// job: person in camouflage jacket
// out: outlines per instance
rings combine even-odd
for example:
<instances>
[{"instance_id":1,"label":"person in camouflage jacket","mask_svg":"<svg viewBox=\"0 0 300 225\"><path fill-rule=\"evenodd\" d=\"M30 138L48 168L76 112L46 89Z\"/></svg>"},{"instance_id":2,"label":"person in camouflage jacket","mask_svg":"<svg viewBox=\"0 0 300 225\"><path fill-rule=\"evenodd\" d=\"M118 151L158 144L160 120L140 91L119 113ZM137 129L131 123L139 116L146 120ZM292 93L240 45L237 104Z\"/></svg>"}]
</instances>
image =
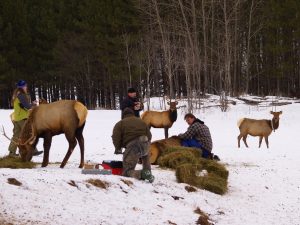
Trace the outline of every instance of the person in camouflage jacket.
<instances>
[{"instance_id":1,"label":"person in camouflage jacket","mask_svg":"<svg viewBox=\"0 0 300 225\"><path fill-rule=\"evenodd\" d=\"M123 154L123 169L122 176L133 177L140 180L148 180L151 184L154 180L154 177L151 172L151 168L149 151L149 147L152 136L150 131L147 125L139 118L134 115L134 111L129 108L125 108L123 111L124 118L120 121L116 123L113 129L112 139L115 147L115 154L119 154ZM143 170L134 170L140 158L142 160ZM122 153L122 148L127 149Z\"/></svg>"},{"instance_id":2,"label":"person in camouflage jacket","mask_svg":"<svg viewBox=\"0 0 300 225\"><path fill-rule=\"evenodd\" d=\"M186 114L184 118L189 125L188 130L184 133L177 136L183 140L181 142L182 146L200 148L202 151L202 157L207 158L212 158L212 151L213 145L211 136L209 128L204 124L204 122L195 117L193 114L190 113Z\"/></svg>"}]
</instances>

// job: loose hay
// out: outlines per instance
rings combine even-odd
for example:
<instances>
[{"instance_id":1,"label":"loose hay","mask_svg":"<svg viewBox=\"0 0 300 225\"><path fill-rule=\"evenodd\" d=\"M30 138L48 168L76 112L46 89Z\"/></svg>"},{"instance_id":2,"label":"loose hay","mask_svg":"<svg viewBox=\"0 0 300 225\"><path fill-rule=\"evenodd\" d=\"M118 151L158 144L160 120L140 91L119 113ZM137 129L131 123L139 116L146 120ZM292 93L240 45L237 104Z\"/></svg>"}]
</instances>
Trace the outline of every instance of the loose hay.
<instances>
[{"instance_id":1,"label":"loose hay","mask_svg":"<svg viewBox=\"0 0 300 225\"><path fill-rule=\"evenodd\" d=\"M102 181L99 179L90 179L86 181L96 187L104 189L107 189L109 187L109 183L104 181Z\"/></svg>"},{"instance_id":2,"label":"loose hay","mask_svg":"<svg viewBox=\"0 0 300 225\"><path fill-rule=\"evenodd\" d=\"M23 162L20 157L15 157L5 156L7 157L0 158L0 168L4 168L21 169L31 169L36 167L37 163L31 162Z\"/></svg>"},{"instance_id":3,"label":"loose hay","mask_svg":"<svg viewBox=\"0 0 300 225\"><path fill-rule=\"evenodd\" d=\"M201 152L197 149L184 147L170 147L165 150L163 155L158 159L158 164L163 167L172 168L176 170L176 177L178 182L182 183L186 183L212 192L218 194L222 194L226 193L227 189L227 180L229 174L224 165L221 164L216 161L212 160L205 159L200 156ZM202 172L200 176L199 173L204 170L208 172L203 174Z\"/></svg>"},{"instance_id":4,"label":"loose hay","mask_svg":"<svg viewBox=\"0 0 300 225\"><path fill-rule=\"evenodd\" d=\"M21 186L23 184L21 182L14 178L8 178L7 180L9 184L17 186Z\"/></svg>"}]
</instances>

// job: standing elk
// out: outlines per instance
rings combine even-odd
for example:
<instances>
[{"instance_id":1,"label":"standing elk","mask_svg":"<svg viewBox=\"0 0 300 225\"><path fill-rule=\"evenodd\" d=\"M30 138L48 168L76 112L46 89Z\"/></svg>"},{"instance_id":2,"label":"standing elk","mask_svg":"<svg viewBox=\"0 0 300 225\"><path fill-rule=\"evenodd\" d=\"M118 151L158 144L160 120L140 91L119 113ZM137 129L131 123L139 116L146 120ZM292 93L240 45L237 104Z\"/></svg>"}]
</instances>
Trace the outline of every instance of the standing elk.
<instances>
[{"instance_id":1,"label":"standing elk","mask_svg":"<svg viewBox=\"0 0 300 225\"><path fill-rule=\"evenodd\" d=\"M265 120L267 119L257 120L253 119L245 118L240 119L237 124L239 128L240 132L239 136L238 137L238 146L240 149L240 141L242 137L244 142L246 146L247 147L249 146L248 145L246 141L247 137L248 134L252 136L259 136L259 147L261 147L262 139L265 138L265 143L266 141L267 148L269 148L268 136L279 127L279 117L282 113L282 111L278 112L274 112L272 111L270 112L273 116L272 120Z\"/></svg>"},{"instance_id":2,"label":"standing elk","mask_svg":"<svg viewBox=\"0 0 300 225\"><path fill-rule=\"evenodd\" d=\"M42 167L46 167L49 162L49 152L53 136L64 133L69 144L68 152L66 154L60 166L62 168L65 166L77 143L77 139L80 148L81 156L79 168L82 168L84 164L84 138L82 134L85 124L88 111L86 107L81 103L75 100L61 100L52 103L39 105L38 107L34 107L31 111L28 118L23 127L17 144L19 149L20 154L23 161L29 161L32 159L33 153L39 138L44 138L44 155L42 165Z\"/></svg>"},{"instance_id":3,"label":"standing elk","mask_svg":"<svg viewBox=\"0 0 300 225\"><path fill-rule=\"evenodd\" d=\"M173 123L177 120L177 107L176 107L178 103L176 100L174 101L171 100L166 103L171 106L170 107L169 110L165 111L160 111L162 112L156 111L146 111L141 115L141 119L148 125L149 129L152 127L157 128L164 128L165 134L165 138L168 138L168 129L172 127Z\"/></svg>"}]
</instances>

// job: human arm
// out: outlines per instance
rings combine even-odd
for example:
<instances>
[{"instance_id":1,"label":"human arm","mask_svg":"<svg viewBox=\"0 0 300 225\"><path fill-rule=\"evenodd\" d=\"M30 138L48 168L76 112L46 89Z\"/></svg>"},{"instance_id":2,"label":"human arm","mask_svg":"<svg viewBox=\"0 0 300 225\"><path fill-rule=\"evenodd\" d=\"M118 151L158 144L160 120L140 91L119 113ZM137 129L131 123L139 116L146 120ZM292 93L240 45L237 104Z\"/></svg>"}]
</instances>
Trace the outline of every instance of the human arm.
<instances>
[{"instance_id":1,"label":"human arm","mask_svg":"<svg viewBox=\"0 0 300 225\"><path fill-rule=\"evenodd\" d=\"M121 121L119 122L114 126L113 130L112 139L115 149L115 154L120 154L123 152L121 151L122 145L122 136Z\"/></svg>"},{"instance_id":2,"label":"human arm","mask_svg":"<svg viewBox=\"0 0 300 225\"><path fill-rule=\"evenodd\" d=\"M21 93L16 97L18 98L20 102L20 106L25 109L28 110L32 108L33 104L31 104L29 100L27 95L22 93Z\"/></svg>"},{"instance_id":3,"label":"human arm","mask_svg":"<svg viewBox=\"0 0 300 225\"><path fill-rule=\"evenodd\" d=\"M194 124L190 126L189 126L188 130L184 133L183 134L179 134L178 137L181 139L191 139L195 136L196 132L196 130L194 126Z\"/></svg>"}]
</instances>

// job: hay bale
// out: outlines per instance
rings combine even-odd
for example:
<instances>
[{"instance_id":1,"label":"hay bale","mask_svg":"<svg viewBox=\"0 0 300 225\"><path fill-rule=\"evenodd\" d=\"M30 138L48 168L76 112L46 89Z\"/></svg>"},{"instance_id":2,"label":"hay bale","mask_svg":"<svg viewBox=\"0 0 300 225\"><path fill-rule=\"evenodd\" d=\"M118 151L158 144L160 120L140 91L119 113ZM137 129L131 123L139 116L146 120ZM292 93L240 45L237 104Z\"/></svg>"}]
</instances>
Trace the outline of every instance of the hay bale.
<instances>
[{"instance_id":1,"label":"hay bale","mask_svg":"<svg viewBox=\"0 0 300 225\"><path fill-rule=\"evenodd\" d=\"M191 164L187 163L181 165L176 168L176 177L179 183L186 183L197 187L203 189L207 190L214 193L222 195L222 194L226 193L227 189L227 178L225 179L216 174L212 172L207 174L208 175L201 176L197 175L200 170L202 169L206 169L207 168L203 165L199 164Z\"/></svg>"},{"instance_id":2,"label":"hay bale","mask_svg":"<svg viewBox=\"0 0 300 225\"><path fill-rule=\"evenodd\" d=\"M7 157L0 158L0 168L4 168L21 169L31 169L36 167L37 163L31 162L23 162L20 157L15 157L5 156Z\"/></svg>"},{"instance_id":3,"label":"hay bale","mask_svg":"<svg viewBox=\"0 0 300 225\"><path fill-rule=\"evenodd\" d=\"M186 183L193 186L210 191L217 194L222 194L226 193L227 189L228 172L224 165L221 164L216 161L208 159L201 158L202 153L200 149L178 146L167 146L161 153L160 157L158 159L158 164L162 167L172 168L176 170L176 177L178 182L182 183ZM208 171L205 173L199 173L204 170Z\"/></svg>"},{"instance_id":4,"label":"hay bale","mask_svg":"<svg viewBox=\"0 0 300 225\"><path fill-rule=\"evenodd\" d=\"M177 146L181 146L181 139L176 136L172 136L172 137L165 139L158 140L151 143L149 151L150 153L150 163L152 164L156 164L157 160L163 153L168 147Z\"/></svg>"},{"instance_id":5,"label":"hay bale","mask_svg":"<svg viewBox=\"0 0 300 225\"><path fill-rule=\"evenodd\" d=\"M172 148L167 149L165 153L158 159L158 164L163 167L166 167L176 169L177 167L178 166L182 164L189 163L193 164L197 163L199 157L199 153L197 153L197 150L186 148L182 149L182 147L178 148L176 148L172 147Z\"/></svg>"},{"instance_id":6,"label":"hay bale","mask_svg":"<svg viewBox=\"0 0 300 225\"><path fill-rule=\"evenodd\" d=\"M228 171L223 164L218 163L217 161L204 159L205 158L200 158L200 163L204 165L203 166L209 173L213 173L227 180L229 175L229 173Z\"/></svg>"},{"instance_id":7,"label":"hay bale","mask_svg":"<svg viewBox=\"0 0 300 225\"><path fill-rule=\"evenodd\" d=\"M200 149L190 147L178 146L166 146L166 149L164 151L161 155L162 156L164 156L170 153L175 152L188 152L194 155L194 157L198 158L201 157L202 153L202 150Z\"/></svg>"}]
</instances>

